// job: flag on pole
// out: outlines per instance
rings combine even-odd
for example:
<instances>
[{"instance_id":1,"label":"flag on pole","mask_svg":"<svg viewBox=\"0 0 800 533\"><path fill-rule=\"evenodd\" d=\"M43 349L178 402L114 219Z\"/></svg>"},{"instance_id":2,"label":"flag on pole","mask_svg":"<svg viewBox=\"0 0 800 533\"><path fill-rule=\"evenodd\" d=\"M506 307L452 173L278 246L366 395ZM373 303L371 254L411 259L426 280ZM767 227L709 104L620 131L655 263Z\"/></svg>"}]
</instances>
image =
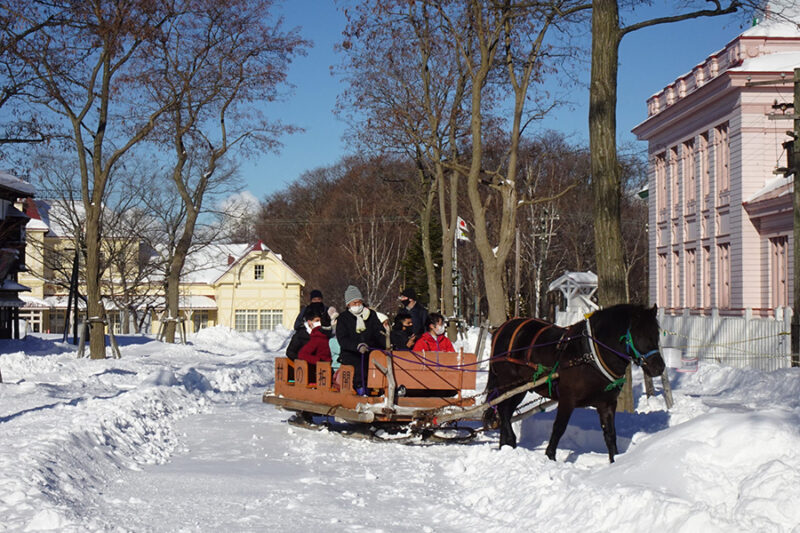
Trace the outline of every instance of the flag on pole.
<instances>
[{"instance_id":1,"label":"flag on pole","mask_svg":"<svg viewBox=\"0 0 800 533\"><path fill-rule=\"evenodd\" d=\"M457 222L456 239L459 240L469 241L468 232L468 227L466 221L459 216L457 218Z\"/></svg>"}]
</instances>

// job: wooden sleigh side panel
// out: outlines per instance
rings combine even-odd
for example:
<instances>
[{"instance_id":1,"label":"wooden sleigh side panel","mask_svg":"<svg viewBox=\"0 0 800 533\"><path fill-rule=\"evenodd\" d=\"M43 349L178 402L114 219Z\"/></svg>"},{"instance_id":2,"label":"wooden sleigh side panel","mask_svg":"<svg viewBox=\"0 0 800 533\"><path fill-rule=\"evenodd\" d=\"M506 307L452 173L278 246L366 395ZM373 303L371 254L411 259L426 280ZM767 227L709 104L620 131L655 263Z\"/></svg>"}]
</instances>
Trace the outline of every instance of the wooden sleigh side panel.
<instances>
[{"instance_id":1,"label":"wooden sleigh side panel","mask_svg":"<svg viewBox=\"0 0 800 533\"><path fill-rule=\"evenodd\" d=\"M385 394L388 383L386 376L378 367L386 368L387 355L378 349L369 354L369 366L367 372L367 385L373 394L369 396L359 396L353 389L354 367L344 364L340 368L340 384L335 384L331 363L316 363L315 376L309 376L309 362L282 357L275 360L275 387L273 394L265 393L263 401L291 410L334 416L354 422L391 421L410 421L413 417L407 413L400 415L391 409L380 410L376 404L385 403ZM415 356L409 351L397 352L398 357L394 357L394 372L397 385L415 393L412 397L398 397L395 402L397 406L425 410L455 405L461 407L475 405L472 398L462 398L461 390L476 388L475 368L476 356L472 354L452 353L421 353ZM459 368L448 368L466 364L467 372ZM371 409L366 409L370 405L376 406Z\"/></svg>"}]
</instances>

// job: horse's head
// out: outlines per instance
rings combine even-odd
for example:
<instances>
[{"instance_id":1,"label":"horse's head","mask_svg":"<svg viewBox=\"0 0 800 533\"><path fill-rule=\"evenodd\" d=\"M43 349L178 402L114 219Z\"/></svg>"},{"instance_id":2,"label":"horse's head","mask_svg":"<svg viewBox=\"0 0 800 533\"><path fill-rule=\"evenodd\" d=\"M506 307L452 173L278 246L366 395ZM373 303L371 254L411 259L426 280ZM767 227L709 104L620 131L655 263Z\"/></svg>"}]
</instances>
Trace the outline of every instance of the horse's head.
<instances>
[{"instance_id":1,"label":"horse's head","mask_svg":"<svg viewBox=\"0 0 800 533\"><path fill-rule=\"evenodd\" d=\"M659 349L659 327L657 319L657 307L647 308L637 306L631 315L629 328L620 339L626 352L634 363L640 366L646 374L652 377L661 375L664 371L666 366Z\"/></svg>"}]
</instances>

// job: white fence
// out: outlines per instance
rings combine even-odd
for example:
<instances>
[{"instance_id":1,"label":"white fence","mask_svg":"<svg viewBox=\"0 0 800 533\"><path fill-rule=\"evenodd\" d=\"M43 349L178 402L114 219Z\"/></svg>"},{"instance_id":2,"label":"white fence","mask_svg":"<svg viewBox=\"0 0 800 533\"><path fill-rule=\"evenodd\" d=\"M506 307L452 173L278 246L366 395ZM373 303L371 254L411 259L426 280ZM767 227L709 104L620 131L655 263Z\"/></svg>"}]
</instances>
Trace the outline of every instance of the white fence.
<instances>
[{"instance_id":1,"label":"white fence","mask_svg":"<svg viewBox=\"0 0 800 533\"><path fill-rule=\"evenodd\" d=\"M791 308L783 308L776 311L777 318L754 318L750 309L746 310L744 317L720 317L715 308L710 316L697 316L688 314L688 310L682 316L666 315L663 309L659 309L658 320L664 335L662 339L662 348L669 352L670 348L680 351L681 357L685 360L714 361L721 364L740 368L745 367L768 371L791 366Z\"/></svg>"}]
</instances>

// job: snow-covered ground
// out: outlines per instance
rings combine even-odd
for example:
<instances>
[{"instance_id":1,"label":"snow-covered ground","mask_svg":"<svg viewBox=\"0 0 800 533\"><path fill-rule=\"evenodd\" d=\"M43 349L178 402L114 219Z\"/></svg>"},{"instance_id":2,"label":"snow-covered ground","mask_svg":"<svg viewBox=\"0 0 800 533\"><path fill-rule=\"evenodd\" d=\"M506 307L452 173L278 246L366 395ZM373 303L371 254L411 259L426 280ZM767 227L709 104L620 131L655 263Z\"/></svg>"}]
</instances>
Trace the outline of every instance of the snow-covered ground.
<instances>
[{"instance_id":1,"label":"snow-covered ground","mask_svg":"<svg viewBox=\"0 0 800 533\"><path fill-rule=\"evenodd\" d=\"M499 450L492 432L469 444L414 446L349 439L332 432L299 429L285 423L290 414L261 403L261 395L273 382L272 360L286 345L288 332L241 334L213 327L193 337L189 346L162 344L143 337L125 337L121 360L77 360L72 345L35 337L0 344L0 531L123 531L346 531L642 531L800 531L800 510L794 494L800 483L800 369L764 373L702 364L697 373L673 375L675 406L667 413L661 397L638 399L637 413L617 416L619 456L610 466L594 411L578 410L560 445L557 463L543 455L554 413L540 414L524 422L519 448Z\"/></svg>"}]
</instances>

